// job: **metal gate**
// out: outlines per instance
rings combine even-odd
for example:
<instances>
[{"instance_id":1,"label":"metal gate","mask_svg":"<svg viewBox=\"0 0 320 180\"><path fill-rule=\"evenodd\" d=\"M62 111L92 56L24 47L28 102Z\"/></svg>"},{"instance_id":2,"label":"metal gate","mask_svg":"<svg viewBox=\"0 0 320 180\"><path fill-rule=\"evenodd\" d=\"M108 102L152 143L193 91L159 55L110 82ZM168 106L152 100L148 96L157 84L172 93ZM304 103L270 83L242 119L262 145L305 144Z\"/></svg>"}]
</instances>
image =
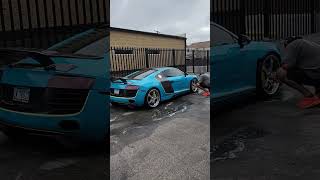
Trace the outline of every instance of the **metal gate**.
<instances>
[{"instance_id":1,"label":"metal gate","mask_svg":"<svg viewBox=\"0 0 320 180\"><path fill-rule=\"evenodd\" d=\"M110 0L0 0L0 47L12 47L39 48L46 48L72 35L83 31L84 30L100 24L110 24L109 15Z\"/></svg>"},{"instance_id":2,"label":"metal gate","mask_svg":"<svg viewBox=\"0 0 320 180\"><path fill-rule=\"evenodd\" d=\"M215 22L238 34L245 34L256 40L260 40L264 38L279 39L294 35L304 35L317 32L319 31L319 0L211 0L211 21Z\"/></svg>"}]
</instances>

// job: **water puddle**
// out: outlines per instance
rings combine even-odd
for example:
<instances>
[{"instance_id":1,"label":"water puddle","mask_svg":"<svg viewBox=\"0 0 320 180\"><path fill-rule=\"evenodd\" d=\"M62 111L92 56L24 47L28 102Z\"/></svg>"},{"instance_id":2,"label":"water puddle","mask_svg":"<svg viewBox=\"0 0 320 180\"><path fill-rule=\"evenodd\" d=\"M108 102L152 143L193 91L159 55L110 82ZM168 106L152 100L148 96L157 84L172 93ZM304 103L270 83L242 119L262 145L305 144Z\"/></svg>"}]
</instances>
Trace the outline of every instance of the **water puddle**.
<instances>
[{"instance_id":1,"label":"water puddle","mask_svg":"<svg viewBox=\"0 0 320 180\"><path fill-rule=\"evenodd\" d=\"M234 159L238 157L238 154L245 150L245 144L246 140L253 139L261 138L265 136L270 133L265 131L262 129L252 127L248 127L237 132L230 137L226 139L221 143L213 147L213 149L211 153L211 157L212 161L221 161L230 159Z\"/></svg>"},{"instance_id":2,"label":"water puddle","mask_svg":"<svg viewBox=\"0 0 320 180\"><path fill-rule=\"evenodd\" d=\"M40 170L45 170L50 171L52 170L64 168L71 165L75 164L80 160L68 159L58 159L54 161L51 161L47 162L40 166Z\"/></svg>"},{"instance_id":3,"label":"water puddle","mask_svg":"<svg viewBox=\"0 0 320 180\"><path fill-rule=\"evenodd\" d=\"M111 114L111 118L110 121L113 125L118 124L122 124L127 126L130 124L141 124L153 122L162 120L169 117L173 117L175 115L179 113L182 113L188 110L188 107L193 103L186 101L182 102L178 101L173 101L171 102L165 103L154 109L136 108L138 109L128 111L128 110L122 108L118 110L117 109L113 110L118 112L116 112Z\"/></svg>"},{"instance_id":4,"label":"water puddle","mask_svg":"<svg viewBox=\"0 0 320 180\"><path fill-rule=\"evenodd\" d=\"M164 119L169 117L173 117L175 115L179 113L182 113L188 110L188 107L193 103L188 102L184 102L179 104L176 104L172 102L169 103L158 109L153 110L152 115L151 117L152 121L160 121Z\"/></svg>"},{"instance_id":5,"label":"water puddle","mask_svg":"<svg viewBox=\"0 0 320 180\"><path fill-rule=\"evenodd\" d=\"M213 148L212 157L213 161L220 161L229 159L233 159L237 158L237 154L241 152L245 149L245 145L243 141L241 140L233 140L235 141L225 142Z\"/></svg>"}]
</instances>

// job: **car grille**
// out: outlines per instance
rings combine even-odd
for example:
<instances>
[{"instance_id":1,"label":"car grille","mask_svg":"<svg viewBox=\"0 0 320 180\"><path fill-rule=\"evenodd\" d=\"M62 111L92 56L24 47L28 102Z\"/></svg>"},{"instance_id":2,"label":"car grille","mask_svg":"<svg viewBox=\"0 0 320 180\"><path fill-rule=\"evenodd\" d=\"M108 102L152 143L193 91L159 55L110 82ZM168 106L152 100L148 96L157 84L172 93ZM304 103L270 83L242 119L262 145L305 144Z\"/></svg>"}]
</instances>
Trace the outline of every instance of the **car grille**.
<instances>
[{"instance_id":1,"label":"car grille","mask_svg":"<svg viewBox=\"0 0 320 180\"><path fill-rule=\"evenodd\" d=\"M30 93L29 102L25 103L13 101L13 96L14 86L1 84L0 87L0 95L1 93L0 99L1 99L0 103L0 107L6 109L14 111L25 112L29 113L50 114L54 115L73 114L81 111L87 98L89 90L62 89L52 88L42 88L30 87Z\"/></svg>"},{"instance_id":2,"label":"car grille","mask_svg":"<svg viewBox=\"0 0 320 180\"><path fill-rule=\"evenodd\" d=\"M114 90L112 87L110 90L111 94L111 96L120 97L129 97L127 98L135 97L137 93L138 90L127 90L121 89L119 90L119 94L114 94Z\"/></svg>"}]
</instances>

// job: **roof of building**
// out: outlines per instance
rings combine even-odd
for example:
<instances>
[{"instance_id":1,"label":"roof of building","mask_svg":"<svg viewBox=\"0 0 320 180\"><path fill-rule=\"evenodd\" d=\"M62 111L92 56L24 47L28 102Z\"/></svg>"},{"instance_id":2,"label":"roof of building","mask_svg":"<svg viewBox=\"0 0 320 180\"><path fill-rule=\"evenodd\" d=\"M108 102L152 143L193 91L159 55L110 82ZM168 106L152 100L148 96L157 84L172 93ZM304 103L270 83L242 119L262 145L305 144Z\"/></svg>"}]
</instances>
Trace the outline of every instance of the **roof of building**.
<instances>
[{"instance_id":1,"label":"roof of building","mask_svg":"<svg viewBox=\"0 0 320 180\"><path fill-rule=\"evenodd\" d=\"M147 35L158 36L170 38L172 38L186 40L187 38L182 36L172 35L158 33L148 32L140 31L136 30L132 30L120 28L114 27L110 27L110 31L115 31L124 32L135 33Z\"/></svg>"},{"instance_id":2,"label":"roof of building","mask_svg":"<svg viewBox=\"0 0 320 180\"><path fill-rule=\"evenodd\" d=\"M186 47L189 48L210 48L210 41L203 41L205 42L200 42L194 43Z\"/></svg>"}]
</instances>

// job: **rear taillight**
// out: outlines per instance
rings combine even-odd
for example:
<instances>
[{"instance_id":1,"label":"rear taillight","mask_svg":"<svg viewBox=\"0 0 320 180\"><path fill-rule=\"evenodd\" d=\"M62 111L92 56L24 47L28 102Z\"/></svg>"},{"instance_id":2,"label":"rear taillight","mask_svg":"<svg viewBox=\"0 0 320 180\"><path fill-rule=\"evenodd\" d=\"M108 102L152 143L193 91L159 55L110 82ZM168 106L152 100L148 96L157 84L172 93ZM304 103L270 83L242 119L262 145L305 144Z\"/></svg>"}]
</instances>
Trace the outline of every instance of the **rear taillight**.
<instances>
[{"instance_id":1,"label":"rear taillight","mask_svg":"<svg viewBox=\"0 0 320 180\"><path fill-rule=\"evenodd\" d=\"M51 88L71 89L92 89L90 88L94 85L95 79L82 77L65 76L61 76L61 75L59 76L55 76L48 81L48 87Z\"/></svg>"},{"instance_id":2,"label":"rear taillight","mask_svg":"<svg viewBox=\"0 0 320 180\"><path fill-rule=\"evenodd\" d=\"M127 87L126 85L126 90L138 90L139 88L139 86L132 85L128 85Z\"/></svg>"}]
</instances>

